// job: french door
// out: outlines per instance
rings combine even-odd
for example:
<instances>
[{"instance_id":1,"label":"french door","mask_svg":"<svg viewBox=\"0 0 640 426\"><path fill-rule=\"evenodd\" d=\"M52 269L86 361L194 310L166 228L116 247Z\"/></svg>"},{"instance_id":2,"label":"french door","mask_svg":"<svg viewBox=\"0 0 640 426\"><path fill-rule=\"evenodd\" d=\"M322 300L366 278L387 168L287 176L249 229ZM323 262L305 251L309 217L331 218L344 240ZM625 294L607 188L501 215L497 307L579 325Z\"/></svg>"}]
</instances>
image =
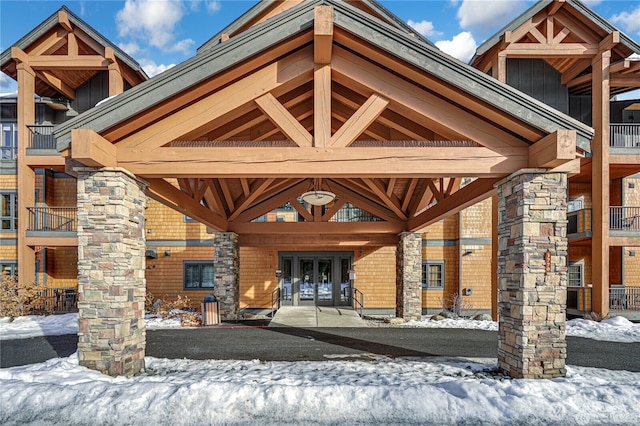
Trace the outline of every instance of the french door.
<instances>
[{"instance_id":1,"label":"french door","mask_svg":"<svg viewBox=\"0 0 640 426\"><path fill-rule=\"evenodd\" d=\"M353 252L282 252L279 257L282 274L280 285L283 304L297 306L327 306L350 305L351 286L348 273L352 266Z\"/></svg>"}]
</instances>

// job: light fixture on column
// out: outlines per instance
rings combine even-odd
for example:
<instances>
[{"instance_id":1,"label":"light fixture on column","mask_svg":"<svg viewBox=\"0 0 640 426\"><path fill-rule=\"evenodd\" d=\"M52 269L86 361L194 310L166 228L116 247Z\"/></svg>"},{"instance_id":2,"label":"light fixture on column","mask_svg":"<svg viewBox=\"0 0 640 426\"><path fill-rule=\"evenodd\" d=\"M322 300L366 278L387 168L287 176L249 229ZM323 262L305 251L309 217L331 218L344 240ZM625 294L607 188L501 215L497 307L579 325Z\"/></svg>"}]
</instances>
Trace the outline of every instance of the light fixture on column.
<instances>
[{"instance_id":1,"label":"light fixture on column","mask_svg":"<svg viewBox=\"0 0 640 426\"><path fill-rule=\"evenodd\" d=\"M331 202L336 198L336 194L330 191L326 191L321 189L322 185L321 179L313 179L313 188L309 191L306 192L301 195L301 199L305 202L311 205L318 206L322 206L327 204Z\"/></svg>"}]
</instances>

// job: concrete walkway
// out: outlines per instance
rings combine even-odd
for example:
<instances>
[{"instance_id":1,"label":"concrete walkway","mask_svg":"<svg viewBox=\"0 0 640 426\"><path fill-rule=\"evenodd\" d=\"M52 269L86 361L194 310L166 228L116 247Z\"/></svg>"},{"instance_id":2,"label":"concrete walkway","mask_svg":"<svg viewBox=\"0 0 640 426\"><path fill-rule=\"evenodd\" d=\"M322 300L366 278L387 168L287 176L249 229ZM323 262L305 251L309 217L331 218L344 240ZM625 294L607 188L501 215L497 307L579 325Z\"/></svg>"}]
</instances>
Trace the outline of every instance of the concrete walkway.
<instances>
[{"instance_id":1,"label":"concrete walkway","mask_svg":"<svg viewBox=\"0 0 640 426\"><path fill-rule=\"evenodd\" d=\"M342 327L367 327L367 324L360 317L356 311L351 308L346 307L312 306L298 306L294 307L288 306L279 308L274 317L270 322L269 327L287 327L306 328L325 327L329 328Z\"/></svg>"}]
</instances>

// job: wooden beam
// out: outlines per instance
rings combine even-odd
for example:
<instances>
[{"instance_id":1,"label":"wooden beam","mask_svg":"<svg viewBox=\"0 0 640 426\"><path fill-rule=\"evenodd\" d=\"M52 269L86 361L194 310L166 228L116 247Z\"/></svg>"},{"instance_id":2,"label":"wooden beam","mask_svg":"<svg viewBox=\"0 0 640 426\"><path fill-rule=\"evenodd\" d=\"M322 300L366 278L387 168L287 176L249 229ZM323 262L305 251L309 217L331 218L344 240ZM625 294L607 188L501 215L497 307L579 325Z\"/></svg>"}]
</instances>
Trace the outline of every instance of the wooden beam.
<instances>
[{"instance_id":1,"label":"wooden beam","mask_svg":"<svg viewBox=\"0 0 640 426\"><path fill-rule=\"evenodd\" d=\"M293 185L277 194L265 200L246 209L236 217L235 222L248 222L281 206L287 202L291 202L295 209L295 203L293 203L301 193L308 189L308 182L304 180L297 182ZM308 211L305 218L310 221L313 219Z\"/></svg>"},{"instance_id":2,"label":"wooden beam","mask_svg":"<svg viewBox=\"0 0 640 426\"><path fill-rule=\"evenodd\" d=\"M118 146L129 147L137 147L146 150L157 148L179 138L195 129L203 127L220 117L247 104L253 104L255 99L282 87L296 87L307 78L311 80L314 66L311 59L310 50L303 49L285 58L263 67L244 79L216 91L205 97L198 102L178 109L168 118L140 127L138 132L130 135L118 142Z\"/></svg>"},{"instance_id":3,"label":"wooden beam","mask_svg":"<svg viewBox=\"0 0 640 426\"><path fill-rule=\"evenodd\" d=\"M103 70L107 69L110 62L101 56L95 55L80 55L76 56L54 55L41 55L43 56L29 57L27 62L34 70ZM12 50L17 48L12 47Z\"/></svg>"},{"instance_id":4,"label":"wooden beam","mask_svg":"<svg viewBox=\"0 0 640 426\"><path fill-rule=\"evenodd\" d=\"M72 142L71 145L71 158L89 167L117 167L117 148L110 142L91 129L73 129L71 135Z\"/></svg>"},{"instance_id":5,"label":"wooden beam","mask_svg":"<svg viewBox=\"0 0 640 426\"><path fill-rule=\"evenodd\" d=\"M432 179L427 179L427 184L435 198L438 202L442 201L444 197L442 193L436 187Z\"/></svg>"},{"instance_id":6,"label":"wooden beam","mask_svg":"<svg viewBox=\"0 0 640 426\"><path fill-rule=\"evenodd\" d=\"M529 151L529 167L534 168L550 168L557 167L576 158L576 130L566 130L562 129L550 134L536 143L530 146Z\"/></svg>"},{"instance_id":7,"label":"wooden beam","mask_svg":"<svg viewBox=\"0 0 640 426\"><path fill-rule=\"evenodd\" d=\"M411 232L418 232L431 224L460 211L497 193L494 185L500 179L479 179L469 184L417 216L408 220L408 230Z\"/></svg>"},{"instance_id":8,"label":"wooden beam","mask_svg":"<svg viewBox=\"0 0 640 426\"><path fill-rule=\"evenodd\" d=\"M408 211L409 204L412 198L416 188L418 182L418 178L412 178L406 188L403 201L401 207L402 211Z\"/></svg>"},{"instance_id":9,"label":"wooden beam","mask_svg":"<svg viewBox=\"0 0 640 426\"><path fill-rule=\"evenodd\" d=\"M503 176L528 166L528 148L516 148L502 149L502 155L483 147L368 148L364 147L332 148L257 147L245 148L236 147L214 148L188 148L164 147L148 152L123 149L118 149L118 165L140 176L209 177L307 177L311 175L318 177L431 177L438 178L444 175L452 177L480 176L484 177Z\"/></svg>"},{"instance_id":10,"label":"wooden beam","mask_svg":"<svg viewBox=\"0 0 640 426\"><path fill-rule=\"evenodd\" d=\"M568 84L575 78L587 69L591 64L591 59L581 59L576 61L572 66L562 73L561 80L561 84Z\"/></svg>"},{"instance_id":11,"label":"wooden beam","mask_svg":"<svg viewBox=\"0 0 640 426\"><path fill-rule=\"evenodd\" d=\"M554 16L560 9L565 3L565 0L554 0L547 8L547 12L549 16Z\"/></svg>"},{"instance_id":12,"label":"wooden beam","mask_svg":"<svg viewBox=\"0 0 640 426\"><path fill-rule=\"evenodd\" d=\"M39 40L38 45L34 46L29 46L28 54L31 56L37 56L45 54L51 54L59 50L63 46L67 43L69 33L61 28L56 31L52 32L47 36Z\"/></svg>"},{"instance_id":13,"label":"wooden beam","mask_svg":"<svg viewBox=\"0 0 640 426\"><path fill-rule=\"evenodd\" d=\"M290 203L301 216L308 222L313 222L314 218L312 214L296 199L290 199L289 201Z\"/></svg>"},{"instance_id":14,"label":"wooden beam","mask_svg":"<svg viewBox=\"0 0 640 426\"><path fill-rule=\"evenodd\" d=\"M364 178L363 180L380 200L392 211L402 220L407 220L407 215L401 209L399 205L400 204L396 197L388 197L383 189L376 182L369 178Z\"/></svg>"},{"instance_id":15,"label":"wooden beam","mask_svg":"<svg viewBox=\"0 0 640 426\"><path fill-rule=\"evenodd\" d=\"M358 247L372 247L397 246L397 235L393 234L364 234L360 233L356 235L351 235L339 234L335 235L329 234L278 234L278 245L283 247L292 248L308 248L311 243L315 248L322 247L337 248L341 250ZM240 234L238 238L238 242L241 247L273 247L274 243L273 236L267 233L263 234ZM275 231L280 231L280 229L275 229Z\"/></svg>"},{"instance_id":16,"label":"wooden beam","mask_svg":"<svg viewBox=\"0 0 640 426\"><path fill-rule=\"evenodd\" d=\"M394 190L396 183L397 179L395 178L390 178L388 184L387 182L386 194L389 198L394 192Z\"/></svg>"},{"instance_id":17,"label":"wooden beam","mask_svg":"<svg viewBox=\"0 0 640 426\"><path fill-rule=\"evenodd\" d=\"M189 195L172 185L164 179L148 179L149 186L146 191L150 197L163 204L202 223L219 231L223 232L227 231L228 225L227 221L191 198Z\"/></svg>"},{"instance_id":18,"label":"wooden beam","mask_svg":"<svg viewBox=\"0 0 640 426\"><path fill-rule=\"evenodd\" d=\"M539 57L552 58L562 58L571 57L584 58L593 57L599 50L592 45L583 43L565 43L554 46L544 44L524 43L514 43L509 45L506 50L509 56L513 58Z\"/></svg>"},{"instance_id":19,"label":"wooden beam","mask_svg":"<svg viewBox=\"0 0 640 426\"><path fill-rule=\"evenodd\" d=\"M36 72L36 74L42 81L46 83L64 96L69 100L75 100L75 90L66 83L59 78L52 74L46 71L41 70Z\"/></svg>"},{"instance_id":20,"label":"wooden beam","mask_svg":"<svg viewBox=\"0 0 640 426\"><path fill-rule=\"evenodd\" d=\"M255 188L252 188L252 191L250 195L242 200L240 202L236 209L229 216L228 220L233 221L243 211L248 208L255 199L271 185L272 185L276 178L266 178L260 183L255 185Z\"/></svg>"},{"instance_id":21,"label":"wooden beam","mask_svg":"<svg viewBox=\"0 0 640 426\"><path fill-rule=\"evenodd\" d=\"M503 148L518 146L522 147L526 144L520 138L500 129L494 124L472 114L440 98L425 92L418 87L341 48L336 47L332 64L334 75L334 80L343 81L347 79L345 86L365 86L365 90L378 93L391 101L396 105L404 106L407 114L411 113L417 122L427 122L427 127L453 140L466 140L475 141L498 152Z\"/></svg>"},{"instance_id":22,"label":"wooden beam","mask_svg":"<svg viewBox=\"0 0 640 426\"><path fill-rule=\"evenodd\" d=\"M257 105L282 132L282 133L299 146L304 147L308 147L312 146L313 137L300 123L271 93L268 93L254 100Z\"/></svg>"},{"instance_id":23,"label":"wooden beam","mask_svg":"<svg viewBox=\"0 0 640 426\"><path fill-rule=\"evenodd\" d=\"M62 10L58 11L58 22L66 31L71 32L73 31L73 27L71 23L70 22L69 17L66 11Z\"/></svg>"},{"instance_id":24,"label":"wooden beam","mask_svg":"<svg viewBox=\"0 0 640 426\"><path fill-rule=\"evenodd\" d=\"M609 50L613 49L616 45L620 43L620 32L618 31L612 31L614 32L608 34L599 44L599 49L603 51Z\"/></svg>"},{"instance_id":25,"label":"wooden beam","mask_svg":"<svg viewBox=\"0 0 640 426\"><path fill-rule=\"evenodd\" d=\"M403 224L398 222L391 222L377 221L375 222L272 222L268 223L248 222L233 222L229 224L229 231L241 234L249 234L253 235L268 234L284 235L289 234L307 234L311 235L340 234L397 234L403 231Z\"/></svg>"},{"instance_id":26,"label":"wooden beam","mask_svg":"<svg viewBox=\"0 0 640 426\"><path fill-rule=\"evenodd\" d=\"M314 63L319 64L328 64L331 62L333 38L333 6L316 6L314 9Z\"/></svg>"},{"instance_id":27,"label":"wooden beam","mask_svg":"<svg viewBox=\"0 0 640 426\"><path fill-rule=\"evenodd\" d=\"M235 206L234 199L229 188L228 181L227 179L218 179L218 183L222 191L224 198L229 209L229 211L233 212L235 210Z\"/></svg>"},{"instance_id":28,"label":"wooden beam","mask_svg":"<svg viewBox=\"0 0 640 426\"><path fill-rule=\"evenodd\" d=\"M369 98L340 128L331 138L331 145L337 147L344 147L348 146L360 136L377 118L386 108L389 103L389 100L379 95L374 93Z\"/></svg>"},{"instance_id":29,"label":"wooden beam","mask_svg":"<svg viewBox=\"0 0 640 426\"><path fill-rule=\"evenodd\" d=\"M332 93L331 68L328 64L321 66L316 66L314 74L313 112L314 114L314 146L319 147L329 146L331 139L331 125L332 107L331 102Z\"/></svg>"},{"instance_id":30,"label":"wooden beam","mask_svg":"<svg viewBox=\"0 0 640 426\"><path fill-rule=\"evenodd\" d=\"M334 181L333 191L342 199L343 198L352 205L370 213L379 218L391 222L398 222L398 218L392 211L385 207L376 203L368 197L364 196L348 187L343 181Z\"/></svg>"},{"instance_id":31,"label":"wooden beam","mask_svg":"<svg viewBox=\"0 0 640 426\"><path fill-rule=\"evenodd\" d=\"M322 221L326 222L330 220L346 203L347 201L343 199L336 199L333 204L330 208L326 210L321 219Z\"/></svg>"},{"instance_id":32,"label":"wooden beam","mask_svg":"<svg viewBox=\"0 0 640 426\"><path fill-rule=\"evenodd\" d=\"M79 55L79 52L77 39L74 33L73 32L69 32L67 36L67 50L68 50L67 54L70 56L75 56Z\"/></svg>"}]
</instances>

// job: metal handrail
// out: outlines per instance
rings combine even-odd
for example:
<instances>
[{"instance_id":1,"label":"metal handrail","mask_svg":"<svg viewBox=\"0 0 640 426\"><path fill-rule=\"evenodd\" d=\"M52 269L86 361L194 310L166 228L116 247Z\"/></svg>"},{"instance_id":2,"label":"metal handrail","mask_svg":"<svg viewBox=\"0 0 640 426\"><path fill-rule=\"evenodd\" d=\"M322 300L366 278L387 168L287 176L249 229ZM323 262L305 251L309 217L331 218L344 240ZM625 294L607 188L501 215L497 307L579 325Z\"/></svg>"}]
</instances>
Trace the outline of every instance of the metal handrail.
<instances>
[{"instance_id":1,"label":"metal handrail","mask_svg":"<svg viewBox=\"0 0 640 426\"><path fill-rule=\"evenodd\" d=\"M27 127L29 130L29 137L28 148L41 149L56 149L56 140L52 132L54 125L28 125Z\"/></svg>"},{"instance_id":2,"label":"metal handrail","mask_svg":"<svg viewBox=\"0 0 640 426\"><path fill-rule=\"evenodd\" d=\"M29 231L47 231L72 232L77 230L77 207L28 207L29 215Z\"/></svg>"},{"instance_id":3,"label":"metal handrail","mask_svg":"<svg viewBox=\"0 0 640 426\"><path fill-rule=\"evenodd\" d=\"M610 230L635 231L640 231L640 207L611 206L610 209Z\"/></svg>"},{"instance_id":4,"label":"metal handrail","mask_svg":"<svg viewBox=\"0 0 640 426\"><path fill-rule=\"evenodd\" d=\"M629 310L640 311L640 287L622 287L620 288L610 288L610 310Z\"/></svg>"},{"instance_id":5,"label":"metal handrail","mask_svg":"<svg viewBox=\"0 0 640 426\"><path fill-rule=\"evenodd\" d=\"M610 124L610 147L619 148L640 148L640 124L634 123L616 123L614 124Z\"/></svg>"},{"instance_id":6,"label":"metal handrail","mask_svg":"<svg viewBox=\"0 0 640 426\"><path fill-rule=\"evenodd\" d=\"M281 290L278 286L271 294L271 318L273 319L274 316L276 311L281 308Z\"/></svg>"},{"instance_id":7,"label":"metal handrail","mask_svg":"<svg viewBox=\"0 0 640 426\"><path fill-rule=\"evenodd\" d=\"M359 314L362 318L363 313L364 303L364 295L361 291L356 288L352 288L352 304L353 309L358 309L356 306L357 305L359 306Z\"/></svg>"},{"instance_id":8,"label":"metal handrail","mask_svg":"<svg viewBox=\"0 0 640 426\"><path fill-rule=\"evenodd\" d=\"M70 313L78 311L77 304L77 289L73 287L48 287L38 291L37 294L39 305L40 305L39 310L49 313Z\"/></svg>"}]
</instances>

